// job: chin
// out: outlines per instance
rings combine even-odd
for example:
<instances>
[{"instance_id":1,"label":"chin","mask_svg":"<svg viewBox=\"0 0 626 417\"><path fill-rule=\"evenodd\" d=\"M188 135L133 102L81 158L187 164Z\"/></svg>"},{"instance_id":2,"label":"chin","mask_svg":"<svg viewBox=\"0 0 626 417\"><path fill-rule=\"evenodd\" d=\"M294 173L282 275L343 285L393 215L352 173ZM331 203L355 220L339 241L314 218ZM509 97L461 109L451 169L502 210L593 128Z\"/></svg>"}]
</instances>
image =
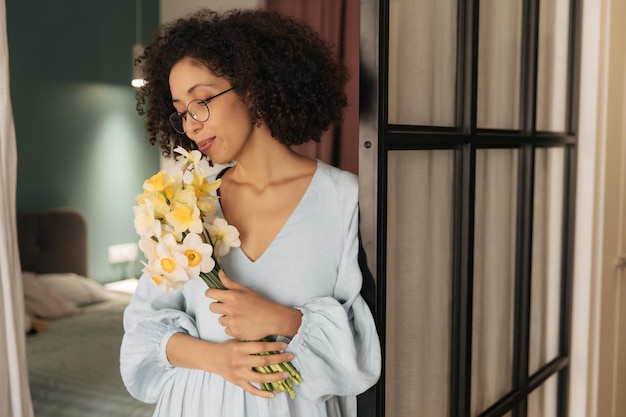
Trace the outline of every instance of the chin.
<instances>
[{"instance_id":1,"label":"chin","mask_svg":"<svg viewBox=\"0 0 626 417\"><path fill-rule=\"evenodd\" d=\"M234 159L230 158L220 157L221 156L211 157L211 156L207 154L207 159L209 159L213 164L220 165L228 165L233 163Z\"/></svg>"},{"instance_id":2,"label":"chin","mask_svg":"<svg viewBox=\"0 0 626 417\"><path fill-rule=\"evenodd\" d=\"M210 157L207 153L207 158L212 162L215 164L220 165L225 165L229 163L230 161L231 160L226 160L222 158L214 158Z\"/></svg>"}]
</instances>

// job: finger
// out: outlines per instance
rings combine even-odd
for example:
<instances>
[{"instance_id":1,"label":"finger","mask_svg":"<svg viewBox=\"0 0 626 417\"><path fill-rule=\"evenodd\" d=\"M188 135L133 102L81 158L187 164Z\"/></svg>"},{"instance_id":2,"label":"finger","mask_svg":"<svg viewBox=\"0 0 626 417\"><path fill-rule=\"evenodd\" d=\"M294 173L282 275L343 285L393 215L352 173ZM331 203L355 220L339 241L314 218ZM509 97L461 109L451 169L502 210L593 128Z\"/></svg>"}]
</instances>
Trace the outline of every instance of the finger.
<instances>
[{"instance_id":1,"label":"finger","mask_svg":"<svg viewBox=\"0 0 626 417\"><path fill-rule=\"evenodd\" d=\"M249 393L256 396L263 398L270 399L275 397L275 395L273 392L260 389L249 383L242 387Z\"/></svg>"},{"instance_id":2,"label":"finger","mask_svg":"<svg viewBox=\"0 0 626 417\"><path fill-rule=\"evenodd\" d=\"M285 350L289 347L288 343L280 341L274 341L268 342L263 341L259 342L256 342L260 344L258 348L260 352L281 352Z\"/></svg>"},{"instance_id":3,"label":"finger","mask_svg":"<svg viewBox=\"0 0 626 417\"><path fill-rule=\"evenodd\" d=\"M237 347L242 354L255 355L268 352L279 352L283 351L289 347L287 343L279 341L268 342L260 341L248 341L239 343Z\"/></svg>"},{"instance_id":4,"label":"finger","mask_svg":"<svg viewBox=\"0 0 626 417\"><path fill-rule=\"evenodd\" d=\"M232 289L243 288L243 286L231 279L227 276L223 269L218 272L218 276L222 282L223 285L228 289Z\"/></svg>"},{"instance_id":5,"label":"finger","mask_svg":"<svg viewBox=\"0 0 626 417\"><path fill-rule=\"evenodd\" d=\"M217 301L221 301L223 297L227 293L223 290L219 289L210 288L206 290L205 291L205 296L212 299Z\"/></svg>"},{"instance_id":6,"label":"finger","mask_svg":"<svg viewBox=\"0 0 626 417\"><path fill-rule=\"evenodd\" d=\"M209 304L209 310L214 313L220 315L228 315L228 310L227 312L228 307L224 304L220 302L214 302Z\"/></svg>"},{"instance_id":7,"label":"finger","mask_svg":"<svg viewBox=\"0 0 626 417\"><path fill-rule=\"evenodd\" d=\"M286 362L290 362L296 357L291 353L286 352L284 353L267 354L255 355L253 362L253 367L269 367L280 364ZM286 377L289 377L288 373Z\"/></svg>"},{"instance_id":8,"label":"finger","mask_svg":"<svg viewBox=\"0 0 626 417\"><path fill-rule=\"evenodd\" d=\"M224 327L226 327L225 321L226 317L225 315L221 315L218 319L219 324L223 326Z\"/></svg>"},{"instance_id":9,"label":"finger","mask_svg":"<svg viewBox=\"0 0 626 417\"><path fill-rule=\"evenodd\" d=\"M263 383L269 383L283 381L289 378L290 374L286 371L282 371L276 372L268 367L258 367L251 369L251 375L248 376L251 382L262 384Z\"/></svg>"}]
</instances>

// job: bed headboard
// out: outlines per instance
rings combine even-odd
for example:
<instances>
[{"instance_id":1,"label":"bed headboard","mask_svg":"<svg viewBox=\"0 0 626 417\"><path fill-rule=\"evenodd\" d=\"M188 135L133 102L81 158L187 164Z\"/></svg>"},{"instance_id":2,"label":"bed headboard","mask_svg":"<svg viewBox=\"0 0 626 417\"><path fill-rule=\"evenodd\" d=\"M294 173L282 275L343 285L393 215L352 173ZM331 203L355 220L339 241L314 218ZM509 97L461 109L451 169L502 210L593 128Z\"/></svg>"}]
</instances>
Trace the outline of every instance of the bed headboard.
<instances>
[{"instance_id":1,"label":"bed headboard","mask_svg":"<svg viewBox=\"0 0 626 417\"><path fill-rule=\"evenodd\" d=\"M22 270L41 274L46 273L66 273L71 272L83 276L88 277L87 256L87 226L84 217L74 209L53 209L43 211L18 213L17 222L19 248Z\"/></svg>"}]
</instances>

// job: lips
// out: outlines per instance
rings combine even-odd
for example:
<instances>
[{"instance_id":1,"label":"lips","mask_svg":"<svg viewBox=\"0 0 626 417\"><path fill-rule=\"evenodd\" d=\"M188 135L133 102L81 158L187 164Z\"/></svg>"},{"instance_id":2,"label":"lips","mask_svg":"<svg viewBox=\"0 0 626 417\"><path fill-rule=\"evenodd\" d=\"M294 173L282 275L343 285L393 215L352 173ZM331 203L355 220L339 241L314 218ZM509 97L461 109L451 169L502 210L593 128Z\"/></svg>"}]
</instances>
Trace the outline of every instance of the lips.
<instances>
[{"instance_id":1,"label":"lips","mask_svg":"<svg viewBox=\"0 0 626 417\"><path fill-rule=\"evenodd\" d=\"M201 152L206 154L212 145L214 141L214 138L210 138L201 141L197 143L197 146L200 151Z\"/></svg>"}]
</instances>

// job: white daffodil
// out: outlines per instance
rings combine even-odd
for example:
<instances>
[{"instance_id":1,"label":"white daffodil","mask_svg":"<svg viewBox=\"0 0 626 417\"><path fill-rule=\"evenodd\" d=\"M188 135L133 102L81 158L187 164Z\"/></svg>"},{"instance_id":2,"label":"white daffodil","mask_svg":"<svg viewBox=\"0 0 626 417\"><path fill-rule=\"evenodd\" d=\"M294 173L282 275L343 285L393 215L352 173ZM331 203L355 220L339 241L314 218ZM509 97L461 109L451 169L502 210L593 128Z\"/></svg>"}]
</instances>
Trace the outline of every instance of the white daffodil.
<instances>
[{"instance_id":1,"label":"white daffodil","mask_svg":"<svg viewBox=\"0 0 626 417\"><path fill-rule=\"evenodd\" d=\"M146 236L148 237L160 235L161 225L160 221L155 218L154 207L153 202L147 199L144 203L137 206L132 207L134 215L134 224L136 232L142 237Z\"/></svg>"},{"instance_id":2,"label":"white daffodil","mask_svg":"<svg viewBox=\"0 0 626 417\"><path fill-rule=\"evenodd\" d=\"M153 192L162 192L165 188L170 181L171 183L169 174L165 171L160 171L145 181L143 185L143 190L148 193Z\"/></svg>"},{"instance_id":3,"label":"white daffodil","mask_svg":"<svg viewBox=\"0 0 626 417\"><path fill-rule=\"evenodd\" d=\"M198 277L201 271L207 273L213 270L215 263L214 259L212 258L213 248L210 244L204 242L199 234L189 233L184 239L181 245L179 245L178 249L187 259L188 265L186 268L187 274L191 277Z\"/></svg>"},{"instance_id":4,"label":"white daffodil","mask_svg":"<svg viewBox=\"0 0 626 417\"><path fill-rule=\"evenodd\" d=\"M182 242L183 236L183 232L180 232L176 230L174 230L173 226L172 226L166 222L163 222L161 228L162 232L162 236L168 235L172 235L176 242Z\"/></svg>"},{"instance_id":5,"label":"white daffodil","mask_svg":"<svg viewBox=\"0 0 626 417\"><path fill-rule=\"evenodd\" d=\"M202 233L202 222L200 218L200 211L197 206L192 209L185 205L178 205L169 213L165 217L168 224L173 228L175 233L182 233L186 231L193 233Z\"/></svg>"},{"instance_id":6,"label":"white daffodil","mask_svg":"<svg viewBox=\"0 0 626 417\"><path fill-rule=\"evenodd\" d=\"M182 182L182 176L183 178L182 172L176 172L169 176L168 181L166 185L163 190L163 195L164 193L166 199L169 201L173 200L174 196L182 189L184 185Z\"/></svg>"},{"instance_id":7,"label":"white daffodil","mask_svg":"<svg viewBox=\"0 0 626 417\"><path fill-rule=\"evenodd\" d=\"M197 202L197 198L193 188L182 189L178 190L176 194L172 196L171 202L173 206L184 205L191 209L195 206Z\"/></svg>"},{"instance_id":8,"label":"white daffodil","mask_svg":"<svg viewBox=\"0 0 626 417\"><path fill-rule=\"evenodd\" d=\"M226 220L222 218L215 218L212 224L205 223L204 225L209 234L212 243L213 243L215 255L219 257L226 255L232 247L240 247L239 231L233 226L228 224Z\"/></svg>"},{"instance_id":9,"label":"white daffodil","mask_svg":"<svg viewBox=\"0 0 626 417\"><path fill-rule=\"evenodd\" d=\"M166 294L166 296L168 291L168 287L165 282L165 281L160 273L154 268L150 266L150 264L142 261L144 267L141 271L147 273L151 278L154 283L158 286L164 285Z\"/></svg>"},{"instance_id":10,"label":"white daffodil","mask_svg":"<svg viewBox=\"0 0 626 417\"><path fill-rule=\"evenodd\" d=\"M212 221L214 217L216 210L216 202L215 204L216 199L212 197L205 197L198 199L197 204L200 211L202 217L208 221Z\"/></svg>"},{"instance_id":11,"label":"white daffodil","mask_svg":"<svg viewBox=\"0 0 626 417\"><path fill-rule=\"evenodd\" d=\"M153 263L156 258L157 258L157 254L156 249L158 242L156 239L151 236L142 236L137 244L147 259L148 263ZM160 237L160 235L156 238Z\"/></svg>"},{"instance_id":12,"label":"white daffodil","mask_svg":"<svg viewBox=\"0 0 626 417\"><path fill-rule=\"evenodd\" d=\"M186 185L186 189L193 189L196 196L198 198L209 196L220 187L221 183L221 179L210 181L203 177L194 176L193 181Z\"/></svg>"},{"instance_id":13,"label":"white daffodil","mask_svg":"<svg viewBox=\"0 0 626 417\"><path fill-rule=\"evenodd\" d=\"M174 152L184 156L188 164L191 164L195 165L199 161L202 159L202 153L198 150L187 151L187 150L180 146L179 146L174 149Z\"/></svg>"},{"instance_id":14,"label":"white daffodil","mask_svg":"<svg viewBox=\"0 0 626 417\"><path fill-rule=\"evenodd\" d=\"M149 195L149 199L152 203L154 208L155 218L159 219L163 219L171 211L171 207L169 202L164 193L152 193Z\"/></svg>"},{"instance_id":15,"label":"white daffodil","mask_svg":"<svg viewBox=\"0 0 626 417\"><path fill-rule=\"evenodd\" d=\"M220 171L216 171L215 166L215 165L212 166L206 158L202 158L201 160L196 163L196 170L197 170L202 173L202 177L205 177L217 174Z\"/></svg>"},{"instance_id":16,"label":"white daffodil","mask_svg":"<svg viewBox=\"0 0 626 417\"><path fill-rule=\"evenodd\" d=\"M187 151L183 148L179 146L173 150L179 154L184 156L184 171L183 182L186 184L190 184L193 180L193 176L196 175L203 177L206 175L200 162L202 159L202 153L198 150Z\"/></svg>"},{"instance_id":17,"label":"white daffodil","mask_svg":"<svg viewBox=\"0 0 626 417\"><path fill-rule=\"evenodd\" d=\"M185 174L185 184L189 184L191 181L193 176L196 175L203 178L216 175L231 164L215 164L210 162L204 157L200 151L196 150L188 151L181 147L178 147L173 150L185 158L181 161L181 165L176 165L180 168L182 164L182 170L186 171Z\"/></svg>"},{"instance_id":18,"label":"white daffodil","mask_svg":"<svg viewBox=\"0 0 626 417\"><path fill-rule=\"evenodd\" d=\"M168 287L179 289L190 279L185 270L188 265L188 259L178 249L179 244L176 241L173 236L168 234L164 236L162 242L158 243L156 247L157 258L149 266L152 270L158 273L163 279Z\"/></svg>"}]
</instances>

